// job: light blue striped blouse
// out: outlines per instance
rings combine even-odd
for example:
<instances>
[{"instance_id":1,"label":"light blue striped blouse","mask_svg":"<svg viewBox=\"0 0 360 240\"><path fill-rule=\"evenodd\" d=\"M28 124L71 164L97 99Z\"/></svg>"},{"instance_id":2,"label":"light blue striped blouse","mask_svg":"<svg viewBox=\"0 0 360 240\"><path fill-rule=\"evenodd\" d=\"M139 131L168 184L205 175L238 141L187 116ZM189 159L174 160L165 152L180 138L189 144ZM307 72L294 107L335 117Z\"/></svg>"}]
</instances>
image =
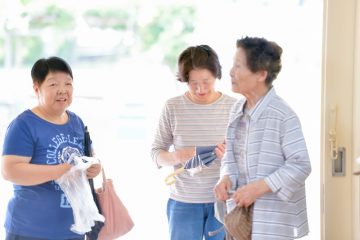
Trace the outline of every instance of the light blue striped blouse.
<instances>
[{"instance_id":1,"label":"light blue striped blouse","mask_svg":"<svg viewBox=\"0 0 360 240\"><path fill-rule=\"evenodd\" d=\"M295 113L276 93L273 87L256 105L248 114L247 133L245 144L244 155L235 154L239 143L238 134L239 121L244 115L245 98L234 104L230 117L226 140L227 144L226 153L222 161L221 176L228 175L237 178L245 175L240 182L244 182L244 178L248 182L264 179L272 191L257 199L254 207L252 240L264 239L269 240L296 239L308 234L308 227L305 190L305 181L311 171L311 166L299 119ZM238 165L248 166L247 171L240 174Z\"/></svg>"}]
</instances>

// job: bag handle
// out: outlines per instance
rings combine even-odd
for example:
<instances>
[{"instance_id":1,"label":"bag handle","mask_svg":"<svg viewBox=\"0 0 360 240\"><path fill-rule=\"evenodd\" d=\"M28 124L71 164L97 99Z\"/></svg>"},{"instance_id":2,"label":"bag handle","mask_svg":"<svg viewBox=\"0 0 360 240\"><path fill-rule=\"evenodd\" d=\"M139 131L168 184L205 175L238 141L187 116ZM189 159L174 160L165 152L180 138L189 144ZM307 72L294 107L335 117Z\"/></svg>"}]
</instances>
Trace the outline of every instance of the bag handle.
<instances>
[{"instance_id":1,"label":"bag handle","mask_svg":"<svg viewBox=\"0 0 360 240\"><path fill-rule=\"evenodd\" d=\"M88 130L87 126L85 126L84 141L84 152L85 156L92 157L91 141L90 134ZM91 190L93 198L94 201L100 214L102 213L101 209L100 204L96 196L96 192L93 179L88 179L88 180Z\"/></svg>"},{"instance_id":2,"label":"bag handle","mask_svg":"<svg viewBox=\"0 0 360 240\"><path fill-rule=\"evenodd\" d=\"M104 223L100 221L96 221L94 226L92 227L90 231L85 234L85 239L88 240L93 240L98 239L98 236L100 231L104 225ZM91 142L90 134L88 130L87 126L85 126L84 133L84 155L88 157L93 157L92 153ZM92 179L88 179L89 184L91 189L92 196L96 206L99 213L102 214L102 212L98 198L97 198L95 189L94 184L94 180Z\"/></svg>"},{"instance_id":3,"label":"bag handle","mask_svg":"<svg viewBox=\"0 0 360 240\"><path fill-rule=\"evenodd\" d=\"M101 165L102 170L101 168L102 178L102 182L103 182L102 186L102 190L104 191L106 187L106 176L104 168L102 164L101 163L102 167Z\"/></svg>"},{"instance_id":4,"label":"bag handle","mask_svg":"<svg viewBox=\"0 0 360 240\"><path fill-rule=\"evenodd\" d=\"M85 127L84 146L84 152L85 156L91 157L94 155L92 154L91 141L90 134L86 125ZM100 205L96 196L96 191L94 185L94 180L92 179L90 179L88 180L93 194L93 197L100 214L101 214L101 210ZM106 177L105 171L103 166L100 167L102 167L101 172L102 170L103 188L104 189L105 189ZM102 162L101 165L103 165Z\"/></svg>"}]
</instances>

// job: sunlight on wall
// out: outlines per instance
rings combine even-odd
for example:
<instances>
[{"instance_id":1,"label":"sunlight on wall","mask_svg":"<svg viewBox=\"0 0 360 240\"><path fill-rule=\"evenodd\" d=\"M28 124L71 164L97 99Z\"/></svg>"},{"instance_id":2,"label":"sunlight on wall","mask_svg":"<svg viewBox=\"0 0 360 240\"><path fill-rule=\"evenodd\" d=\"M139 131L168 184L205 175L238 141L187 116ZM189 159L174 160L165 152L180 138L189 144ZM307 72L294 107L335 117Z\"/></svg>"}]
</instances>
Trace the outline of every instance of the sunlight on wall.
<instances>
[{"instance_id":1,"label":"sunlight on wall","mask_svg":"<svg viewBox=\"0 0 360 240\"><path fill-rule=\"evenodd\" d=\"M75 90L75 99L71 109L83 118L84 122L89 126L97 154L102 160L108 176L113 179L118 193L129 210L135 222L135 228L121 239L127 240L150 239L168 239L166 213L166 203L169 191L162 180L171 169L157 169L150 159L150 146L161 108L167 98L183 93L187 86L175 82L175 74L158 62L158 56L154 53L136 56L99 67L82 67L73 66ZM205 8L201 0L192 2L198 6L199 14L194 33L188 40L188 45L208 44L218 52L223 68L223 77L218 83L218 89L228 94L235 96L231 91L229 73L235 51L236 39L245 36L261 36L277 42L283 49L283 69L275 83L276 92L287 101L299 115L309 150L313 170L306 183L310 233L305 239L320 240L320 128L321 47L322 17L322 1L268 0L253 0L223 1L220 6L214 1L207 1ZM34 106L35 102L30 76L30 69L0 69L0 77L2 85L0 92L0 99L4 104L0 106L0 140L2 145L3 135L10 120L25 109ZM0 224L2 226L7 202L11 194L11 184L1 180L0 217ZM0 239L4 239L4 229L0 228Z\"/></svg>"}]
</instances>

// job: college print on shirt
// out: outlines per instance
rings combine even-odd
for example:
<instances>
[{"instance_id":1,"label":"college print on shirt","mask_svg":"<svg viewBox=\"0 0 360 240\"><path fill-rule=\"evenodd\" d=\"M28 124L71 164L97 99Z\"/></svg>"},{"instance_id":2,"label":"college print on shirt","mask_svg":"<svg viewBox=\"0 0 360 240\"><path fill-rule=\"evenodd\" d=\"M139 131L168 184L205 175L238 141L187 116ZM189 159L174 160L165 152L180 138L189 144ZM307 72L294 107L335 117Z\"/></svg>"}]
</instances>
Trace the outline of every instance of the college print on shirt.
<instances>
[{"instance_id":1,"label":"college print on shirt","mask_svg":"<svg viewBox=\"0 0 360 240\"><path fill-rule=\"evenodd\" d=\"M70 163L71 159L70 158L72 155L77 156L83 156L83 146L77 137L73 137L68 134L63 134L61 133L56 135L51 140L51 142L48 146L46 158L46 164L51 165L65 163ZM61 193L60 206L62 208L72 208L66 197L64 193ZM61 190L58 184L52 181L53 187L54 185L55 190L59 191Z\"/></svg>"},{"instance_id":2,"label":"college print on shirt","mask_svg":"<svg viewBox=\"0 0 360 240\"><path fill-rule=\"evenodd\" d=\"M83 148L82 144L77 137L71 137L70 134L65 135L65 134L60 133L51 139L51 144L50 142L49 147L47 150L47 154L46 156L47 160L47 164L51 165L53 164L66 163L69 159L69 158L73 153L78 154L78 156L84 155L78 150Z\"/></svg>"}]
</instances>

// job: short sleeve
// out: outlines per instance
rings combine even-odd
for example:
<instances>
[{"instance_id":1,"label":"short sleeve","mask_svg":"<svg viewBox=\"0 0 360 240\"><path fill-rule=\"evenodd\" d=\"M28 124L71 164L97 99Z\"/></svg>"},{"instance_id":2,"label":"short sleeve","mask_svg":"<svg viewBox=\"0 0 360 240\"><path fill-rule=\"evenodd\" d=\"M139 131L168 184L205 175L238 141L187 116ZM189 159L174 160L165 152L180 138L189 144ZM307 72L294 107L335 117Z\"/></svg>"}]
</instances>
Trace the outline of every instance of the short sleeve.
<instances>
[{"instance_id":1,"label":"short sleeve","mask_svg":"<svg viewBox=\"0 0 360 240\"><path fill-rule=\"evenodd\" d=\"M7 129L4 140L3 149L2 155L9 155L28 156L32 156L34 152L34 139L33 141L32 135L29 128L23 121L19 119L14 119L10 124Z\"/></svg>"}]
</instances>

